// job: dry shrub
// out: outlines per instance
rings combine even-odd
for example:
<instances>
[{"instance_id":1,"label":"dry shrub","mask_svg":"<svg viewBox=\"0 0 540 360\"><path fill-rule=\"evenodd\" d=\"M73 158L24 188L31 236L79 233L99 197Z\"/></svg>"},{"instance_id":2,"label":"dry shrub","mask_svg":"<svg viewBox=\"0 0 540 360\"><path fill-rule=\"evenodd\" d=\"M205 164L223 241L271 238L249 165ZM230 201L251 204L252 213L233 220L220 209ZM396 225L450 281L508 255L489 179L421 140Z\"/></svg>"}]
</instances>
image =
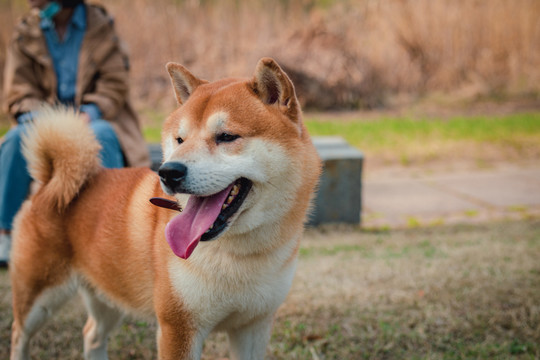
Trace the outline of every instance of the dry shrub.
<instances>
[{"instance_id":1,"label":"dry shrub","mask_svg":"<svg viewBox=\"0 0 540 360\"><path fill-rule=\"evenodd\" d=\"M226 76L250 76L259 57L272 56L285 68L296 84L301 100L306 107L321 109L370 108L383 106L395 95L408 94L414 97L441 92L470 99L494 96L528 96L538 99L540 91L540 3L536 0L453 0L345 0L341 1L287 0L269 2L241 0L206 1L200 0L110 0L106 4L115 17L118 29L130 49L132 64L133 94L140 107L169 107L174 103L164 66L169 60L186 64L196 74L210 80ZM11 19L21 12L21 0L1 4L0 40L5 40L12 25Z\"/></svg>"},{"instance_id":2,"label":"dry shrub","mask_svg":"<svg viewBox=\"0 0 540 360\"><path fill-rule=\"evenodd\" d=\"M452 90L469 83L475 83L488 91L539 91L536 87L540 73L536 68L540 59L540 2L532 0L507 1L503 0L484 1L458 0L445 2L424 0L416 1L390 1L384 10L390 24L394 26L393 31L397 45L407 53L409 60L414 63L421 84L415 84L423 90Z\"/></svg>"}]
</instances>

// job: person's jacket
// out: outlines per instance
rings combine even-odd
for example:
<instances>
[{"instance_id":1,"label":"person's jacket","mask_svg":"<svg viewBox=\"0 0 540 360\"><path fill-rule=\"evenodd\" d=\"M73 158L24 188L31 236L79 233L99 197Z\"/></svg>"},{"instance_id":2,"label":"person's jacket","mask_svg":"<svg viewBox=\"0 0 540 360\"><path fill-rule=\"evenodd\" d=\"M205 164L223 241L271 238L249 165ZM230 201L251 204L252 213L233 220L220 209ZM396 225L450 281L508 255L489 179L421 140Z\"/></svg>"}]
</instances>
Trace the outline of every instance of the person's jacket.
<instances>
[{"instance_id":1,"label":"person's jacket","mask_svg":"<svg viewBox=\"0 0 540 360\"><path fill-rule=\"evenodd\" d=\"M129 87L128 82L129 60L115 31L112 20L103 8L87 4L87 28L80 50L74 107L87 103L94 103L99 107L103 118L111 123L114 128L129 166L149 166L150 162L147 147L142 135L139 121L129 101ZM57 105L57 81L51 57L48 52L46 42L40 27L39 11L33 10L24 17L16 27L7 54L4 81L4 109L15 118L23 113L38 110L43 102Z\"/></svg>"}]
</instances>

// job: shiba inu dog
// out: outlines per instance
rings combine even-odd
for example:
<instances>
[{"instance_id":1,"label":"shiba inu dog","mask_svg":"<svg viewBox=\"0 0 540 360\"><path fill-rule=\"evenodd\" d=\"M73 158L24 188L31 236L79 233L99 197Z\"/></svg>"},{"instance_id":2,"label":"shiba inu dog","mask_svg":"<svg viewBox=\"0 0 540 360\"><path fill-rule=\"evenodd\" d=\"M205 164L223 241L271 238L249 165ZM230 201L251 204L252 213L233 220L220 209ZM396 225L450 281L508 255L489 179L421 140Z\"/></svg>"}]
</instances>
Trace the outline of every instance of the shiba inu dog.
<instances>
[{"instance_id":1,"label":"shiba inu dog","mask_svg":"<svg viewBox=\"0 0 540 360\"><path fill-rule=\"evenodd\" d=\"M273 59L265 58L259 61L252 78L207 82L196 77L180 64L166 64L179 106L166 120L162 132L163 163L157 174L146 168L103 169L98 158L99 146L88 127L72 112L65 109L44 109L30 130L24 144L30 171L37 184L37 189L16 217L10 274L12 283L14 317L11 348L11 360L29 359L29 340L49 317L77 292L81 294L89 316L83 331L85 359L107 359L107 336L126 313L155 317L158 323L158 359L197 359L201 358L204 338L213 330L228 332L231 357L235 359L263 359L269 341L274 313L284 300L292 283L303 225L321 169L320 160L302 121L301 111L292 82Z\"/></svg>"}]
</instances>

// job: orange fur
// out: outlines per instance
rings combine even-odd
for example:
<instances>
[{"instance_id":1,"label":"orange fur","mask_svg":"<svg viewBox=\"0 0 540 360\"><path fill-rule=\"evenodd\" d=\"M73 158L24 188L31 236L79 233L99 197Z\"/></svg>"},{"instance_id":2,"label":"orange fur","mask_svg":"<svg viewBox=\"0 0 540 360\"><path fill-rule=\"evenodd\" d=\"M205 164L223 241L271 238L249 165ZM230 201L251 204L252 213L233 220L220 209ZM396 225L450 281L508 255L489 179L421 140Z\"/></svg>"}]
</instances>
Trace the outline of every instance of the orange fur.
<instances>
[{"instance_id":1,"label":"orange fur","mask_svg":"<svg viewBox=\"0 0 540 360\"><path fill-rule=\"evenodd\" d=\"M155 317L159 322L158 345L160 359L199 359L204 339L211 330L226 330L229 335L232 359L262 359L269 338L273 314L288 292L294 271L303 225L320 171L320 161L305 129L292 83L272 59L262 59L250 80L228 79L211 83L198 79L178 64L169 64L168 68L180 107L168 117L163 130L164 161L185 161L193 174L202 168L201 184L210 176L219 174L211 184L220 192L223 188L213 184L225 177L248 177L253 185L237 214L231 218L228 227L217 239L199 244L192 256L185 260L174 255L164 237L166 225L178 212L149 205L148 198L165 196L185 207L187 195L176 193L172 196L164 195L157 175L147 168L109 170L101 168L97 159L98 146L93 136L75 115L66 110L51 109L37 122L25 140L25 151L32 174L40 184L38 190L23 206L15 221L11 272L14 314L11 360L27 359L29 339L53 312L79 289L90 314L84 330L85 357L89 359L106 359L106 337L125 311ZM239 135L235 142L219 143L215 137L224 132ZM181 146L177 140L180 132L185 138Z\"/></svg>"},{"instance_id":2,"label":"orange fur","mask_svg":"<svg viewBox=\"0 0 540 360\"><path fill-rule=\"evenodd\" d=\"M76 195L86 180L100 169L98 155L100 147L91 130L84 122L74 115L73 110L61 107L57 108L44 107L40 111L40 115L37 121L30 125L24 143L23 152L28 162L28 168L32 178L40 184L47 184L44 196L60 210L64 209ZM59 141L63 141L61 146L57 146Z\"/></svg>"}]
</instances>

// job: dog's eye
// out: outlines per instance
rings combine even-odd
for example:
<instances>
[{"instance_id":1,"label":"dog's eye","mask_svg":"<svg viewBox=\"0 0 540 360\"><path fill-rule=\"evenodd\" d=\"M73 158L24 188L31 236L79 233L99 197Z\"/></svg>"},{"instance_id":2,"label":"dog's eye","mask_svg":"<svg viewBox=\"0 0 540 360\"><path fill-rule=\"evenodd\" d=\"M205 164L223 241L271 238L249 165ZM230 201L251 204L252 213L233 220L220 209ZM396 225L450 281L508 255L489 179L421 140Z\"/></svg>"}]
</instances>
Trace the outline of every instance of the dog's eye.
<instances>
[{"instance_id":1,"label":"dog's eye","mask_svg":"<svg viewBox=\"0 0 540 360\"><path fill-rule=\"evenodd\" d=\"M239 138L240 138L240 136L226 133L220 133L216 138L216 142L219 143L228 142L232 142Z\"/></svg>"},{"instance_id":2,"label":"dog's eye","mask_svg":"<svg viewBox=\"0 0 540 360\"><path fill-rule=\"evenodd\" d=\"M181 138L179 137L177 138L176 139L176 140L178 144L181 144L185 141Z\"/></svg>"}]
</instances>

